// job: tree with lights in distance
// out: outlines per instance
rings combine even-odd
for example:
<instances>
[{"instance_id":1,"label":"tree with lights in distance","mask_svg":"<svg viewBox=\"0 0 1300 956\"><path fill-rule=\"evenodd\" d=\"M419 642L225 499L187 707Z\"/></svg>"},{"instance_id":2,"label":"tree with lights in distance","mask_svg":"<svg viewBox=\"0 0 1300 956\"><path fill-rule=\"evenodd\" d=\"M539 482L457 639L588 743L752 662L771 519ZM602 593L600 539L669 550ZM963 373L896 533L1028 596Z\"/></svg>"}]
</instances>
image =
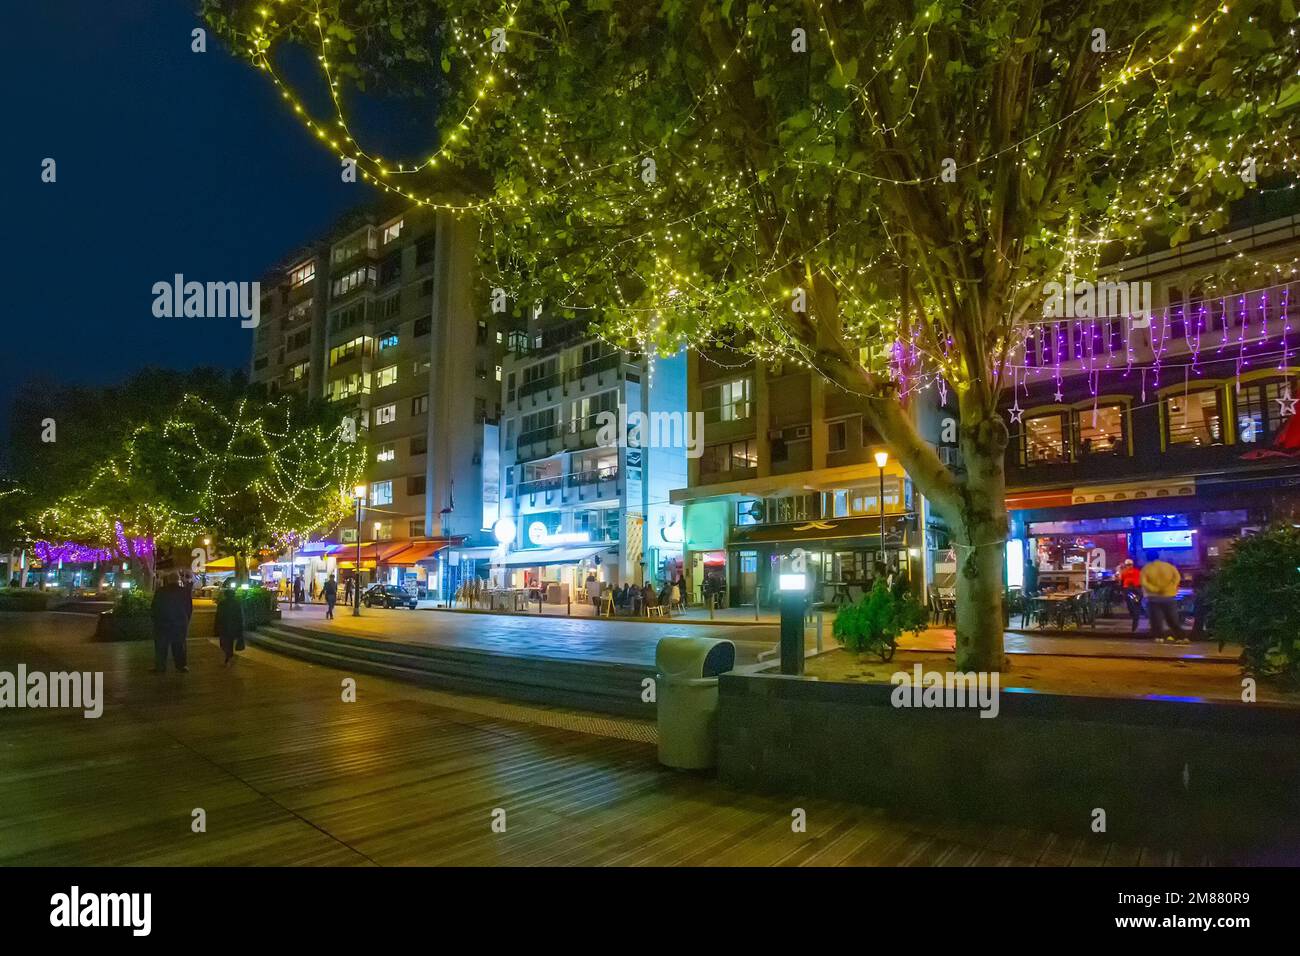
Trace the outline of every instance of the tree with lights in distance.
<instances>
[{"instance_id":1,"label":"tree with lights in distance","mask_svg":"<svg viewBox=\"0 0 1300 956\"><path fill-rule=\"evenodd\" d=\"M953 532L957 553L957 664L961 670L1002 666L1002 559L1007 530L1003 464L1010 430L997 405L1021 324L1042 306L1044 285L1070 273L1086 279L1101 258L1158 233L1174 244L1223 225L1231 199L1294 171L1299 49L1292 0L1230 2L1032 2L1028 0L745 3L741 0L551 0L506 4L484 0L206 0L206 20L278 87L291 111L330 150L382 190L480 222L483 266L489 284L592 322L603 337L619 346L671 353L681 347L809 368L864 402L865 416ZM401 98L440 120L423 155L393 159L354 129L347 108L359 91ZM963 469L949 469L916 431L906 405L927 387L955 393ZM320 69L319 96L293 86L282 72L284 49L306 46Z\"/></svg>"}]
</instances>

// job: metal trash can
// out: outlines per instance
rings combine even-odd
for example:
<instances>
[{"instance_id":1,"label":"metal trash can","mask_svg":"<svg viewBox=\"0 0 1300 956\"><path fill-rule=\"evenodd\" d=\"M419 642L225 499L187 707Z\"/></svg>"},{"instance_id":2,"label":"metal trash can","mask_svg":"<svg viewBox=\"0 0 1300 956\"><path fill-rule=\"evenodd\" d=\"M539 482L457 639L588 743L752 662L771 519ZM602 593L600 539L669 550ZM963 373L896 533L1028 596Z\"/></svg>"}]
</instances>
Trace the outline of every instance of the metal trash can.
<instances>
[{"instance_id":1,"label":"metal trash can","mask_svg":"<svg viewBox=\"0 0 1300 956\"><path fill-rule=\"evenodd\" d=\"M716 765L718 690L718 675L734 668L735 648L732 641L689 637L669 637L660 640L656 648L658 753L660 762L667 766L685 769L703 769Z\"/></svg>"}]
</instances>

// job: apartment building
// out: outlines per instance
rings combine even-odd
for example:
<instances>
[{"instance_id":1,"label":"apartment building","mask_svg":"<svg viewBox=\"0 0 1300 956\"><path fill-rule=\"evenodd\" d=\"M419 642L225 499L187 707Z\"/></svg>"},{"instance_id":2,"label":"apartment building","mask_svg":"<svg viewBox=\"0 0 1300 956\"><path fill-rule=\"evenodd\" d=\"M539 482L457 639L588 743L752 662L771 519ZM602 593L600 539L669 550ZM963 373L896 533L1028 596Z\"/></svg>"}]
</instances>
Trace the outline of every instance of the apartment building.
<instances>
[{"instance_id":1,"label":"apartment building","mask_svg":"<svg viewBox=\"0 0 1300 956\"><path fill-rule=\"evenodd\" d=\"M814 581L813 592L829 600L838 587L860 586L874 570L883 548L889 568L905 575L922 592L935 574L934 558L946 532L931 515L907 475L863 417L863 401L804 368L748 362L738 366L735 351L690 351L688 359L688 404L704 414L704 454L689 462L688 486L672 493L671 500L684 506L684 557L692 599L701 601L706 582L731 605L773 606L780 572L802 571ZM908 405L923 436L938 446L945 460L956 463L956 449L941 439L955 437L955 430L941 428L943 418L957 415L940 407L937 392L932 389L911 398Z\"/></svg>"},{"instance_id":2,"label":"apartment building","mask_svg":"<svg viewBox=\"0 0 1300 956\"><path fill-rule=\"evenodd\" d=\"M475 233L473 222L419 207L378 206L346 217L328 235L285 264L266 299L252 363L252 378L278 391L301 391L329 402L354 418L359 434L368 444L367 489L359 532L354 520L324 531L304 556L310 573L320 579L331 572L354 574L359 533L363 584L382 579L442 598L455 591L460 576L473 567L474 549L492 542L488 529L497 516L489 503L500 478L491 463L496 453L504 337L490 313L476 304Z\"/></svg>"},{"instance_id":3,"label":"apartment building","mask_svg":"<svg viewBox=\"0 0 1300 956\"><path fill-rule=\"evenodd\" d=\"M1110 577L1127 557L1141 564L1154 555L1177 565L1191 589L1214 568L1234 540L1279 519L1300 523L1300 437L1288 432L1300 387L1297 377L1297 298L1300 294L1300 204L1285 192L1239 204L1232 224L1220 234L1170 249L1166 243L1107 268L1101 278L1150 303L1149 317L1107 308L1099 318L1046 316L1027 324L1012 359L1016 389L1008 388L1002 402L1013 438L1007 454L1008 505L1013 521L1007 580L1020 584L1025 564L1033 562L1040 584L1079 588Z\"/></svg>"},{"instance_id":4,"label":"apartment building","mask_svg":"<svg viewBox=\"0 0 1300 956\"><path fill-rule=\"evenodd\" d=\"M625 426L634 413L671 412L681 416L686 408L684 357L655 360L615 349L589 333L580 321L541 317L513 334L505 363L501 452L502 498L498 537L502 546L491 562L498 587L539 587L546 600L558 603L577 599L589 575L608 585L671 581L681 569L681 508L669 501L669 489L685 481L685 442L627 444ZM619 416L621 441L602 443L601 414Z\"/></svg>"}]
</instances>

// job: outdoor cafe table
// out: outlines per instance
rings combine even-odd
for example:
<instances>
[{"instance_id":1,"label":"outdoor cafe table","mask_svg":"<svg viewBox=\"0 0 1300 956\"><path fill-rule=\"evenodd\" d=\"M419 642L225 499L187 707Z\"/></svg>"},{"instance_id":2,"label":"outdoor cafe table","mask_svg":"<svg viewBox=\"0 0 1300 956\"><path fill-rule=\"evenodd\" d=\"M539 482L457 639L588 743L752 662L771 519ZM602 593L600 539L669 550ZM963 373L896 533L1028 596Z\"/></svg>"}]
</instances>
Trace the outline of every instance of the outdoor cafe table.
<instances>
[{"instance_id":1,"label":"outdoor cafe table","mask_svg":"<svg viewBox=\"0 0 1300 956\"><path fill-rule=\"evenodd\" d=\"M1066 613L1069 604L1087 591L1053 592L1038 595L1030 599L1036 605L1040 608L1040 621L1045 617L1050 618L1050 623L1063 630L1066 625Z\"/></svg>"}]
</instances>

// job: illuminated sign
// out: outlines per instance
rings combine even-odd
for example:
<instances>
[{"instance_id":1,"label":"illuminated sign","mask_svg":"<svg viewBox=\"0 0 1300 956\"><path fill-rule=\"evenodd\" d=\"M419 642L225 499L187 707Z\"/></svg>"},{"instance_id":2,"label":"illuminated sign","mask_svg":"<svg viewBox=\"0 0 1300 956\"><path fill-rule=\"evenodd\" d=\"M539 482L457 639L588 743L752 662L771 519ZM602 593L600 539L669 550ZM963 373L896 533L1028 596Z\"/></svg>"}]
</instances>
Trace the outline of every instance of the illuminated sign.
<instances>
[{"instance_id":1,"label":"illuminated sign","mask_svg":"<svg viewBox=\"0 0 1300 956\"><path fill-rule=\"evenodd\" d=\"M528 538L532 544L540 546L548 546L581 543L589 543L590 537L588 532L551 533L545 523L540 521L535 521L528 527Z\"/></svg>"}]
</instances>

